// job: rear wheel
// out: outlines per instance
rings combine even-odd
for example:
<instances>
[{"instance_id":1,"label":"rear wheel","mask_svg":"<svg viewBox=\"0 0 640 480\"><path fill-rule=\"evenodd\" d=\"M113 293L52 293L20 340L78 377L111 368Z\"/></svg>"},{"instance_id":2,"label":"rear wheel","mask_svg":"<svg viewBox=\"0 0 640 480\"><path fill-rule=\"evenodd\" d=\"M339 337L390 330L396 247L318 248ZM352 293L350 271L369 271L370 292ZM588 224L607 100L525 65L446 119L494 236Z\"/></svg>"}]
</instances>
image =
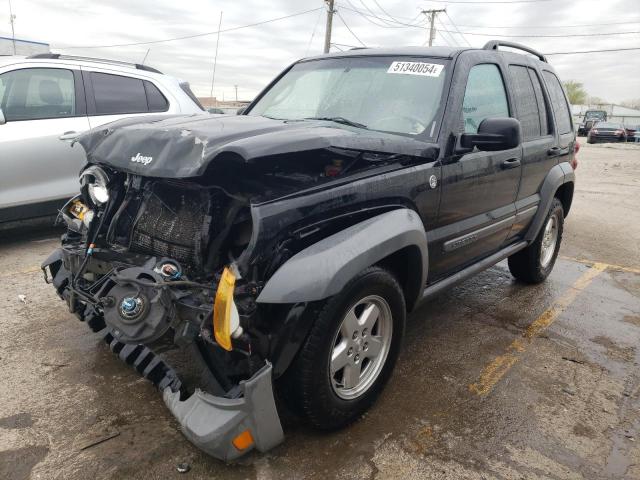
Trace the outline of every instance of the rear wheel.
<instances>
[{"instance_id":1,"label":"rear wheel","mask_svg":"<svg viewBox=\"0 0 640 480\"><path fill-rule=\"evenodd\" d=\"M405 319L405 304L402 292L396 279L384 269L371 266L359 274L340 293L326 301L314 322L311 332L291 367L287 370L284 396L294 400L296 409L315 427L323 429L334 429L342 427L357 419L371 406L381 392L395 365L404 331Z\"/></svg>"},{"instance_id":2,"label":"rear wheel","mask_svg":"<svg viewBox=\"0 0 640 480\"><path fill-rule=\"evenodd\" d=\"M562 238L564 217L564 211L561 202L555 197L541 230L533 243L526 248L509 257L508 262L510 271L514 277L527 283L539 283L545 280L552 270L558 254Z\"/></svg>"}]
</instances>

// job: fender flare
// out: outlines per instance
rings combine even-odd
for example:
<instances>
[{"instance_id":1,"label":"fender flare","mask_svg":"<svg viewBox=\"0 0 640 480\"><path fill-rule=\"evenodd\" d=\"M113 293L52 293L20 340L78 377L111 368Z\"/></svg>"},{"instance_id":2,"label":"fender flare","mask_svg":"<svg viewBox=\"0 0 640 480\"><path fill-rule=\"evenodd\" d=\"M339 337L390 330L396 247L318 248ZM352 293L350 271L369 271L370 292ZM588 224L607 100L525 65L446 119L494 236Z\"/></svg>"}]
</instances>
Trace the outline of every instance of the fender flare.
<instances>
[{"instance_id":1,"label":"fender flare","mask_svg":"<svg viewBox=\"0 0 640 480\"><path fill-rule=\"evenodd\" d=\"M534 241L543 225L556 192L561 185L571 182L575 182L575 174L573 169L568 162L563 162L554 166L547 175L542 185L540 192L540 202L538 208L534 217L524 238L529 244Z\"/></svg>"},{"instance_id":2,"label":"fender flare","mask_svg":"<svg viewBox=\"0 0 640 480\"><path fill-rule=\"evenodd\" d=\"M420 287L426 284L428 257L427 238L421 218L415 211L404 208L384 213L351 226L316 243L299 252L282 265L269 279L258 297L256 302L276 304L308 302L326 299L340 292L350 280L361 271L406 247L414 246L419 249L422 263L421 270Z\"/></svg>"}]
</instances>

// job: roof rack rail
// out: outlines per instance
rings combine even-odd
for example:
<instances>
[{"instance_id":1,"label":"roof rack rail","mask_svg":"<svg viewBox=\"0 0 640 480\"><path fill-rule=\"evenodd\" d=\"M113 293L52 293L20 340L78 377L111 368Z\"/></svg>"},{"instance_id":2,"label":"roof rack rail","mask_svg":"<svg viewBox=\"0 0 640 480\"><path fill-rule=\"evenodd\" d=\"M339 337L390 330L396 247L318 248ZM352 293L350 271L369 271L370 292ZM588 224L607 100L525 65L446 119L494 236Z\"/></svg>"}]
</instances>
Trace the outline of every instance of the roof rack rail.
<instances>
[{"instance_id":1,"label":"roof rack rail","mask_svg":"<svg viewBox=\"0 0 640 480\"><path fill-rule=\"evenodd\" d=\"M145 65L129 62L82 56L78 56L55 53L43 53L32 55L27 57L27 59L60 59L81 60L98 63L131 66L139 70L147 71L155 73L162 74L162 72L152 67Z\"/></svg>"},{"instance_id":2,"label":"roof rack rail","mask_svg":"<svg viewBox=\"0 0 640 480\"><path fill-rule=\"evenodd\" d=\"M541 53L533 49L517 43L507 41L497 40L491 40L486 43L483 47L484 50L498 50L500 46L512 48L524 51L533 55L537 57L542 61L548 63L547 58Z\"/></svg>"}]
</instances>

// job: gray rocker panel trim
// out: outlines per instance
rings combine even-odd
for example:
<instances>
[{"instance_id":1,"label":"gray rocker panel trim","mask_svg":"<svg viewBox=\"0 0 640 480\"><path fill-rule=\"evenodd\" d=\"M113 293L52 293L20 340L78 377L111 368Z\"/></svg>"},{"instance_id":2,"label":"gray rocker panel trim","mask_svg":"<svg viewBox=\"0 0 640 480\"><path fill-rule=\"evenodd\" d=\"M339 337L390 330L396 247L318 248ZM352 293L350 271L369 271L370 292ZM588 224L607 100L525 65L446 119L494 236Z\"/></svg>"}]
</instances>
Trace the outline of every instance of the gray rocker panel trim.
<instances>
[{"instance_id":1,"label":"gray rocker panel trim","mask_svg":"<svg viewBox=\"0 0 640 480\"><path fill-rule=\"evenodd\" d=\"M575 182L575 174L571 165L567 162L562 162L552 168L547 175L540 190L540 202L539 207L525 236L525 240L530 243L534 241L538 234L550 209L552 201L557 190L561 185L570 182Z\"/></svg>"},{"instance_id":2,"label":"gray rocker panel trim","mask_svg":"<svg viewBox=\"0 0 640 480\"><path fill-rule=\"evenodd\" d=\"M292 303L321 300L336 294L359 272L407 246L418 246L422 259L422 271L421 286L426 283L428 259L427 241L423 224L418 214L411 209L400 209L388 212L366 220L324 239L300 252L280 267L268 281L257 300L260 303Z\"/></svg>"}]
</instances>

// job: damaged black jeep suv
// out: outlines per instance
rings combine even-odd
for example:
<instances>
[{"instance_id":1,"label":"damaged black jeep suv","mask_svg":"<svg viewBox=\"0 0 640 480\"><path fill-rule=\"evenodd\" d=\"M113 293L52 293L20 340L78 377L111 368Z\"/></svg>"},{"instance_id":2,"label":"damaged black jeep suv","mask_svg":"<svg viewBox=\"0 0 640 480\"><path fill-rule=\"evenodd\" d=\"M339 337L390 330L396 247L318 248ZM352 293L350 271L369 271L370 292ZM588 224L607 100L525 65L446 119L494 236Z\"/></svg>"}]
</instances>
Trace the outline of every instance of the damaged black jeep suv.
<instances>
[{"instance_id":1,"label":"damaged black jeep suv","mask_svg":"<svg viewBox=\"0 0 640 480\"><path fill-rule=\"evenodd\" d=\"M332 429L347 425L371 406L391 374L401 345L407 311L461 280L506 259L513 276L526 283L542 282L553 268L573 194L575 136L566 98L557 76L541 54L520 45L490 42L482 49L417 48L356 50L301 60L285 70L238 116L183 116L125 119L90 131L77 139L87 154L88 164L80 174L80 194L67 203L60 215L68 227L60 247L42 264L47 278L78 318L103 335L111 350L155 384L191 442L217 458L231 460L254 448L264 452L284 439L277 407L287 404L317 428ZM505 45L528 54L502 51Z\"/></svg>"}]
</instances>

